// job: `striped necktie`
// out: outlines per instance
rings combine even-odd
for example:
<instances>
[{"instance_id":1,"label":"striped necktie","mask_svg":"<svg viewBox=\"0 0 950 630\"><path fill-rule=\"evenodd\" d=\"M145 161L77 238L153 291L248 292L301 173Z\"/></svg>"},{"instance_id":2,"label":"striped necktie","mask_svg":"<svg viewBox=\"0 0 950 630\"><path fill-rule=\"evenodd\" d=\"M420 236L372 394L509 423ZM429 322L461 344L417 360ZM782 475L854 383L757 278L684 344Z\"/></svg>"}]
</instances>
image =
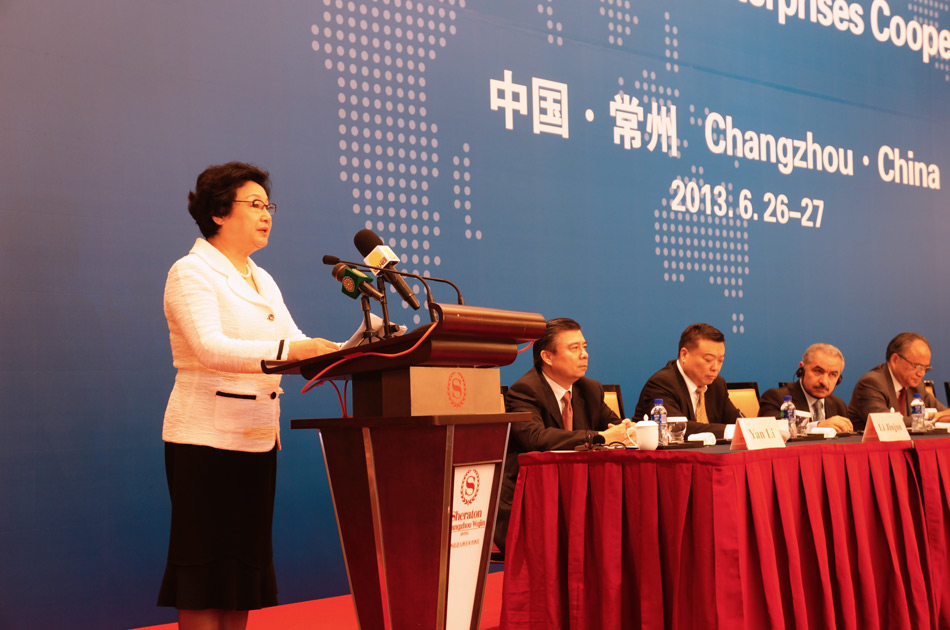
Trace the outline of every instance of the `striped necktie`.
<instances>
[{"instance_id":1,"label":"striped necktie","mask_svg":"<svg viewBox=\"0 0 950 630\"><path fill-rule=\"evenodd\" d=\"M571 400L571 392L567 391L562 398L563 403L562 414L562 418L563 428L567 430L573 430L573 412Z\"/></svg>"},{"instance_id":2,"label":"striped necktie","mask_svg":"<svg viewBox=\"0 0 950 630\"><path fill-rule=\"evenodd\" d=\"M696 420L700 423L709 423L708 417L706 411L705 398L704 394L707 386L699 386L696 390L699 396L696 408Z\"/></svg>"}]
</instances>

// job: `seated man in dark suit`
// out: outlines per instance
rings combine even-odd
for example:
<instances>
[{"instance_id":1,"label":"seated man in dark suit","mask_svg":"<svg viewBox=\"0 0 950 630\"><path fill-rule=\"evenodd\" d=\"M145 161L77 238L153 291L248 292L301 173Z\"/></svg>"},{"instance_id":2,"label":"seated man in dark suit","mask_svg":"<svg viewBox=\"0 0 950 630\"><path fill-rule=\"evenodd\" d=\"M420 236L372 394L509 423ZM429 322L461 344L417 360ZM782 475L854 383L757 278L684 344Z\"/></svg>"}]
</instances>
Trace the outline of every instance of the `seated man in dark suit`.
<instances>
[{"instance_id":1,"label":"seated man in dark suit","mask_svg":"<svg viewBox=\"0 0 950 630\"><path fill-rule=\"evenodd\" d=\"M791 396L797 411L809 411L813 416L808 428L816 426L833 428L840 433L852 432L853 428L851 421L847 417L847 404L832 393L840 381L845 362L842 352L833 345L822 343L812 344L805 352L796 373L800 380L781 387L767 390L760 398L760 416L781 418L781 408L785 396Z\"/></svg>"},{"instance_id":2,"label":"seated man in dark suit","mask_svg":"<svg viewBox=\"0 0 950 630\"><path fill-rule=\"evenodd\" d=\"M506 412L531 412L531 420L512 424L508 446L494 539L497 546L503 550L518 471L517 454L533 451L570 450L585 442L627 442L626 428L632 425L629 421L622 421L604 402L603 388L600 383L584 376L588 366L587 343L577 322L566 317L547 321L545 334L533 344L534 366L508 389L505 400Z\"/></svg>"},{"instance_id":3,"label":"seated man in dark suit","mask_svg":"<svg viewBox=\"0 0 950 630\"><path fill-rule=\"evenodd\" d=\"M669 416L685 416L687 420L687 435L699 432L712 432L719 438L723 437L726 424L734 424L741 413L729 399L725 380L719 374L725 355L724 336L719 330L705 323L697 323L686 328L680 338L677 359L668 362L666 366L654 374L642 388L634 416L640 418L651 411L655 399L662 399Z\"/></svg>"},{"instance_id":4,"label":"seated man in dark suit","mask_svg":"<svg viewBox=\"0 0 950 630\"><path fill-rule=\"evenodd\" d=\"M938 409L938 418L944 418L950 411L928 392L922 381L925 374L932 369L930 343L921 335L905 331L893 338L886 348L886 361L866 373L855 385L849 405L848 414L855 427L863 430L869 413L896 411L904 415L905 426L911 426L910 405L914 393L921 393L926 407Z\"/></svg>"}]
</instances>

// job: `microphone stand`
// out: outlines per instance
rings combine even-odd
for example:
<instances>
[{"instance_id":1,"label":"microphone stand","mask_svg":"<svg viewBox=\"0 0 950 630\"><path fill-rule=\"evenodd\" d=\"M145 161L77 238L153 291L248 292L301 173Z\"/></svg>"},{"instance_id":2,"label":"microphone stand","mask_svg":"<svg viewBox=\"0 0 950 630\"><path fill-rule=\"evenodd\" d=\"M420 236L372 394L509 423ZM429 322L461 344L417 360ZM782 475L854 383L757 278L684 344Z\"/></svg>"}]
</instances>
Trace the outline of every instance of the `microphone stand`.
<instances>
[{"instance_id":1,"label":"microphone stand","mask_svg":"<svg viewBox=\"0 0 950 630\"><path fill-rule=\"evenodd\" d=\"M382 339L387 339L393 336L392 326L389 317L388 304L384 277L381 275L377 277L377 287L383 297L379 301L381 305L383 324L383 332ZM369 309L368 298L366 308Z\"/></svg>"},{"instance_id":2,"label":"microphone stand","mask_svg":"<svg viewBox=\"0 0 950 630\"><path fill-rule=\"evenodd\" d=\"M376 332L372 329L371 311L370 298L362 294L361 299L361 306L363 314L364 324L364 328L362 335L364 342L368 344L373 342L373 338L377 336Z\"/></svg>"},{"instance_id":3,"label":"microphone stand","mask_svg":"<svg viewBox=\"0 0 950 630\"><path fill-rule=\"evenodd\" d=\"M408 278L414 278L420 282L426 291L426 300L429 304L429 318L433 323L440 321L434 307L435 302L432 298L432 290L425 278L417 274L380 267L375 267L366 263L343 260L335 256L325 255L322 260L324 265L333 265L340 263L359 269L368 269L376 273L385 271ZM383 299L379 300L383 310L383 322L385 329L384 339L392 338L393 332L399 328L391 325L389 319L389 308L386 302L386 291L385 276L381 272L376 277L376 286L383 295ZM440 282L452 285L458 295L459 304L465 304L462 294L454 283L440 278L428 278Z\"/></svg>"},{"instance_id":4,"label":"microphone stand","mask_svg":"<svg viewBox=\"0 0 950 630\"><path fill-rule=\"evenodd\" d=\"M333 265L341 262L354 268L371 270L375 273L387 271L405 277L411 277L421 282L425 289L430 319L433 324L439 320L434 306L435 302L432 297L431 289L425 277L412 273L376 267L363 263L342 260L335 256L325 255L323 259L324 264ZM392 325L389 319L388 306L386 295L384 274L380 273L377 277L377 287L383 296L379 301L382 309L384 330L383 339L387 339L393 336L399 326ZM464 306L464 301L457 286L450 281L439 278L428 278L431 280L445 283L451 285L455 290L458 296L458 303Z\"/></svg>"}]
</instances>

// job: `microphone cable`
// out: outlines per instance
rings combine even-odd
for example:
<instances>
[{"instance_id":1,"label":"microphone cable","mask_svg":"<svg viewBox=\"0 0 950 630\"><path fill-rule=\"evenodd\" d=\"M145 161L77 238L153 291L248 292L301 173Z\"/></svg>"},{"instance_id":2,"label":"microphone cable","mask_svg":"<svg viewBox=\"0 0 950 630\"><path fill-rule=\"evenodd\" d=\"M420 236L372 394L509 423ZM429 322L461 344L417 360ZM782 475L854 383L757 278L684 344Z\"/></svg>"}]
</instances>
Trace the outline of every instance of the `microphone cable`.
<instances>
[{"instance_id":1,"label":"microphone cable","mask_svg":"<svg viewBox=\"0 0 950 630\"><path fill-rule=\"evenodd\" d=\"M338 385L331 379L323 379L313 385L310 389L321 386L326 383L330 383L336 391L341 409L341 417L347 417L347 407L345 398L346 394L346 383L344 386L344 391L341 395Z\"/></svg>"}]
</instances>

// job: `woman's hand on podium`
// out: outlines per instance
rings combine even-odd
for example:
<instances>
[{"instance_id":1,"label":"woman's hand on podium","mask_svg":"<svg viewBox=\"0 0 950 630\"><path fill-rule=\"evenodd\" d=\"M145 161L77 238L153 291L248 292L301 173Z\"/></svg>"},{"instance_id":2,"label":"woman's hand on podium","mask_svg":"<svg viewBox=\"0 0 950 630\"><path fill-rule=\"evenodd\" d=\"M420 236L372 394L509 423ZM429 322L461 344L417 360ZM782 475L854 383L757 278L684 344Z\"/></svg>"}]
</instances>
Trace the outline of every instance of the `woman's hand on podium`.
<instances>
[{"instance_id":1,"label":"woman's hand on podium","mask_svg":"<svg viewBox=\"0 0 950 630\"><path fill-rule=\"evenodd\" d=\"M288 353L288 359L294 361L306 359L338 351L340 346L336 343L322 338L314 338L310 339L290 342Z\"/></svg>"}]
</instances>

